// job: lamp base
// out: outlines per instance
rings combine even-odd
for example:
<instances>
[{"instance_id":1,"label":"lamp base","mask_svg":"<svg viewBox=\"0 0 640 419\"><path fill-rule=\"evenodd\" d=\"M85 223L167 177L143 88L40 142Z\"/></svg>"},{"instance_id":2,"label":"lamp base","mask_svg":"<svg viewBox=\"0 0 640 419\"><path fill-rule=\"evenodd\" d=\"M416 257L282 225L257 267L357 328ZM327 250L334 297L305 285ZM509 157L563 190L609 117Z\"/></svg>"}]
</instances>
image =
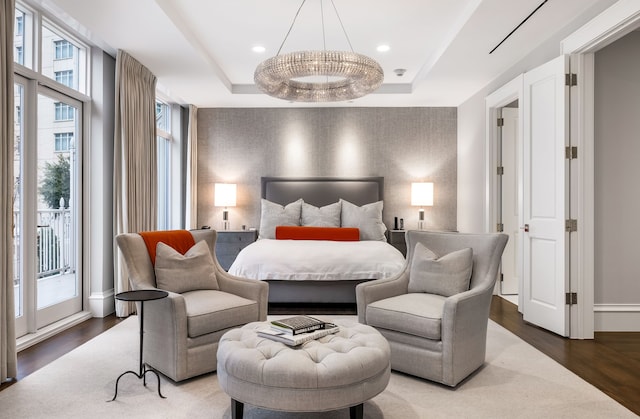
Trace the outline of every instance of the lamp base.
<instances>
[{"instance_id":1,"label":"lamp base","mask_svg":"<svg viewBox=\"0 0 640 419\"><path fill-rule=\"evenodd\" d=\"M418 230L424 230L424 222L423 220L419 220L418 223Z\"/></svg>"},{"instance_id":2,"label":"lamp base","mask_svg":"<svg viewBox=\"0 0 640 419\"><path fill-rule=\"evenodd\" d=\"M223 211L223 220L222 224L223 230L229 230L230 225L229 222L229 217L228 210L225 208Z\"/></svg>"}]
</instances>

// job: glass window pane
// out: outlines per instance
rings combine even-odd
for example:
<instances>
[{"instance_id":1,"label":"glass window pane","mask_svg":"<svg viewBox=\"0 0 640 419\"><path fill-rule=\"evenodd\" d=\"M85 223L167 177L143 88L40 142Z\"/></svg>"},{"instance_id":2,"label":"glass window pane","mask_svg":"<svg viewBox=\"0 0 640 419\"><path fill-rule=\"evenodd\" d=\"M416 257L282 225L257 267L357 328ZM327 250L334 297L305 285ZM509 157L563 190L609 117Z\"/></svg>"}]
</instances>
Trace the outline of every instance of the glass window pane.
<instances>
[{"instance_id":1,"label":"glass window pane","mask_svg":"<svg viewBox=\"0 0 640 419\"><path fill-rule=\"evenodd\" d=\"M64 122L55 121L55 100L39 93L38 97L37 166L37 240L36 244L37 264L37 309L47 307L78 295L79 287L76 276L74 229L75 191L76 153L74 140L77 129L75 118ZM75 107L67 105L76 113Z\"/></svg>"},{"instance_id":2,"label":"glass window pane","mask_svg":"<svg viewBox=\"0 0 640 419\"><path fill-rule=\"evenodd\" d=\"M24 87L16 83L14 86L14 101L15 105L14 124L14 181L13 204L13 233L14 239L13 258L15 313L16 317L22 316L23 312L23 308L22 304L24 287L21 273L20 258L21 235L22 215L21 209L22 183L22 153L23 123L22 112L24 96Z\"/></svg>"},{"instance_id":3,"label":"glass window pane","mask_svg":"<svg viewBox=\"0 0 640 419\"><path fill-rule=\"evenodd\" d=\"M158 230L165 230L170 229L170 209L171 207L170 198L170 143L165 137L157 136L157 158L158 166L157 170L158 188Z\"/></svg>"},{"instance_id":4,"label":"glass window pane","mask_svg":"<svg viewBox=\"0 0 640 419\"><path fill-rule=\"evenodd\" d=\"M32 15L28 12L16 6L15 11L14 34L14 62L32 69L32 53L33 49L32 32L33 25L32 24Z\"/></svg>"},{"instance_id":5,"label":"glass window pane","mask_svg":"<svg viewBox=\"0 0 640 419\"><path fill-rule=\"evenodd\" d=\"M160 101L156 101L156 125L158 129L166 133L170 133L170 107L165 103Z\"/></svg>"},{"instance_id":6,"label":"glass window pane","mask_svg":"<svg viewBox=\"0 0 640 419\"><path fill-rule=\"evenodd\" d=\"M84 48L81 48L72 41L66 38L61 32L50 26L43 24L42 29L42 74L47 77L51 78L64 85L84 93L85 89L84 82L85 78L85 68L83 64Z\"/></svg>"}]
</instances>

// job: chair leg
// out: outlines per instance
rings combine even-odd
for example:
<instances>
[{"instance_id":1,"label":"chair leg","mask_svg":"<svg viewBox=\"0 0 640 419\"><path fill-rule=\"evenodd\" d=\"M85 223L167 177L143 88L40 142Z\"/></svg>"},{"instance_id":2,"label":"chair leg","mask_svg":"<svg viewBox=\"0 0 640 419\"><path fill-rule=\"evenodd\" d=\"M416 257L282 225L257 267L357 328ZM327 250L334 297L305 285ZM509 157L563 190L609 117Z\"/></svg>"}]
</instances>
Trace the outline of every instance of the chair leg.
<instances>
[{"instance_id":1,"label":"chair leg","mask_svg":"<svg viewBox=\"0 0 640 419\"><path fill-rule=\"evenodd\" d=\"M350 419L363 419L363 412L364 410L362 402L361 404L355 406L351 406L350 409Z\"/></svg>"},{"instance_id":2,"label":"chair leg","mask_svg":"<svg viewBox=\"0 0 640 419\"><path fill-rule=\"evenodd\" d=\"M243 410L244 404L234 399L231 399L231 409L232 419L242 419L243 415Z\"/></svg>"}]
</instances>

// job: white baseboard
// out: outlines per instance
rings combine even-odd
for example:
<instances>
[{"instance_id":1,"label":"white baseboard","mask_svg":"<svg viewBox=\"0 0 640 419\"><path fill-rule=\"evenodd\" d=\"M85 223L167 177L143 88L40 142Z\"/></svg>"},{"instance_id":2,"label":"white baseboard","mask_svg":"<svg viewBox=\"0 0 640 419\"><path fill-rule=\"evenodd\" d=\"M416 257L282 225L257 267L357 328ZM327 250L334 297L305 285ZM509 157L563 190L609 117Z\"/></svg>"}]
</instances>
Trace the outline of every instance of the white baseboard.
<instances>
[{"instance_id":1,"label":"white baseboard","mask_svg":"<svg viewBox=\"0 0 640 419\"><path fill-rule=\"evenodd\" d=\"M594 304L594 330L597 332L640 332L640 304Z\"/></svg>"},{"instance_id":2,"label":"white baseboard","mask_svg":"<svg viewBox=\"0 0 640 419\"><path fill-rule=\"evenodd\" d=\"M42 341L76 325L92 317L89 312L83 311L70 316L52 324L39 329L36 333L31 333L16 339L16 348L18 352L36 344Z\"/></svg>"},{"instance_id":3,"label":"white baseboard","mask_svg":"<svg viewBox=\"0 0 640 419\"><path fill-rule=\"evenodd\" d=\"M107 291L101 292L92 292L89 298L89 310L94 317L102 318L114 313L115 309L115 301L114 290L112 289Z\"/></svg>"}]
</instances>

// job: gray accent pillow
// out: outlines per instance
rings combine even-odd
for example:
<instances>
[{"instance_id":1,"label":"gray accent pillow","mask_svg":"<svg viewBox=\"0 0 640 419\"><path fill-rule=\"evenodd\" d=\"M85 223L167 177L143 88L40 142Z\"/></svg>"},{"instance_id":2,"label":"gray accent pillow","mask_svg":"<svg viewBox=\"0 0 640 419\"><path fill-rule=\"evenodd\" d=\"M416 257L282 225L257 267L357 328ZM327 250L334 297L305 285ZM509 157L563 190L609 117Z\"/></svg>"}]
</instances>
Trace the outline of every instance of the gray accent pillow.
<instances>
[{"instance_id":1,"label":"gray accent pillow","mask_svg":"<svg viewBox=\"0 0 640 419\"><path fill-rule=\"evenodd\" d=\"M182 293L195 290L218 290L219 288L215 273L215 266L207 242L203 240L197 243L193 246L183 255L171 247L162 242L158 242L156 252L155 272L156 280L156 286L161 289L177 293Z\"/></svg>"},{"instance_id":2,"label":"gray accent pillow","mask_svg":"<svg viewBox=\"0 0 640 419\"><path fill-rule=\"evenodd\" d=\"M345 200L341 199L341 227L352 227L359 228L360 232L360 240L386 241L385 233L387 229L382 220L383 201L379 201L361 206L358 206Z\"/></svg>"},{"instance_id":3,"label":"gray accent pillow","mask_svg":"<svg viewBox=\"0 0 640 419\"><path fill-rule=\"evenodd\" d=\"M285 206L263 199L261 201L261 216L259 232L259 239L275 239L275 230L276 226L299 226L300 224L301 211L303 200L299 198L297 201L290 203Z\"/></svg>"},{"instance_id":4,"label":"gray accent pillow","mask_svg":"<svg viewBox=\"0 0 640 419\"><path fill-rule=\"evenodd\" d=\"M341 203L338 202L321 207L317 207L307 203L303 202L301 212L301 225L304 226L329 227L340 227Z\"/></svg>"},{"instance_id":5,"label":"gray accent pillow","mask_svg":"<svg viewBox=\"0 0 640 419\"><path fill-rule=\"evenodd\" d=\"M408 289L409 293L414 293L421 292L440 295L448 297L468 290L472 271L473 261L473 252L471 248L466 248L452 252L446 255L439 257L433 252L421 243L416 243L410 270Z\"/></svg>"}]
</instances>

